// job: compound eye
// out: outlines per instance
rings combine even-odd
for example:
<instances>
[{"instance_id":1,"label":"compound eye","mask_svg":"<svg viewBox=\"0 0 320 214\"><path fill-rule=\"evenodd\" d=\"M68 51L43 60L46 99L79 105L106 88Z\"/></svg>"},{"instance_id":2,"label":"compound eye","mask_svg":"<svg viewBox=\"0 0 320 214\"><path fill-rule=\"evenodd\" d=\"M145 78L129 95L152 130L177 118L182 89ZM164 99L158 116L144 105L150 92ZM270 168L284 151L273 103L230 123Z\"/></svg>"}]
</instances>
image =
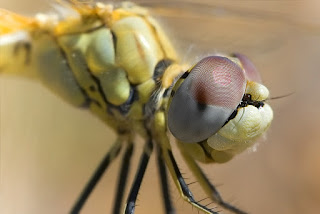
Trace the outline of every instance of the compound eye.
<instances>
[{"instance_id":1,"label":"compound eye","mask_svg":"<svg viewBox=\"0 0 320 214\"><path fill-rule=\"evenodd\" d=\"M173 135L179 140L185 142L199 142L204 140L216 133L224 124L241 101L246 87L246 78L243 70L235 63L225 57L215 56L211 56L203 59L193 67L188 76L176 91L169 106L168 115L168 126Z\"/></svg>"},{"instance_id":2,"label":"compound eye","mask_svg":"<svg viewBox=\"0 0 320 214\"><path fill-rule=\"evenodd\" d=\"M242 54L238 53L234 53L233 56L239 59L245 71L245 74L248 80L253 81L260 83L261 83L261 77L258 71L254 65L248 57Z\"/></svg>"}]
</instances>

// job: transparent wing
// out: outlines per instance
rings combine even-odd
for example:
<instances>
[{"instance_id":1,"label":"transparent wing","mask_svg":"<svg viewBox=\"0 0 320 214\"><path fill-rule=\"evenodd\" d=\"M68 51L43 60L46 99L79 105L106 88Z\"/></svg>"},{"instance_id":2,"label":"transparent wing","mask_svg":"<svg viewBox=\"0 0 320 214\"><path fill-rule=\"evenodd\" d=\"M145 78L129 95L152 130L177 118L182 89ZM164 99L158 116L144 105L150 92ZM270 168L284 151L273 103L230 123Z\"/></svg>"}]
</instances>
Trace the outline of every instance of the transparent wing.
<instances>
[{"instance_id":1,"label":"transparent wing","mask_svg":"<svg viewBox=\"0 0 320 214\"><path fill-rule=\"evenodd\" d=\"M151 12L159 19L181 54L181 58L187 62L193 62L202 57L214 53L240 52L246 54L255 64L260 71L265 85L271 90L271 97L296 92L292 96L270 102L275 111L275 118L271 130L256 152L249 155L245 154L227 164L206 166L206 171L215 184L224 184L220 189L227 200L234 203L250 213L319 213L320 209L315 198L320 198L320 162L318 152L320 148L318 141L320 137L318 129L320 116L318 108L319 102L319 86L320 32L319 2L313 1L226 1L196 0L160 1L137 1L150 8ZM65 213L70 207L94 168L108 148L107 140L115 136L111 133L107 133L104 125L88 114L68 106L41 87L25 80L7 79L0 78L0 185L1 197L0 213L41 213L49 207L51 213ZM116 165L110 171L95 193L83 213L98 213L104 210L109 211L112 206L112 199L117 171ZM136 213L163 213L160 200L149 200L160 195L154 193L156 179L156 165L150 164L139 198L139 205L136 209ZM41 0L25 1L12 0L10 1L0 0L1 7L20 13L27 14L51 10L50 3ZM178 205L177 213L193 213L192 208L179 200L176 191L172 190L173 200ZM186 167L181 166L182 170L189 176Z\"/></svg>"}]
</instances>

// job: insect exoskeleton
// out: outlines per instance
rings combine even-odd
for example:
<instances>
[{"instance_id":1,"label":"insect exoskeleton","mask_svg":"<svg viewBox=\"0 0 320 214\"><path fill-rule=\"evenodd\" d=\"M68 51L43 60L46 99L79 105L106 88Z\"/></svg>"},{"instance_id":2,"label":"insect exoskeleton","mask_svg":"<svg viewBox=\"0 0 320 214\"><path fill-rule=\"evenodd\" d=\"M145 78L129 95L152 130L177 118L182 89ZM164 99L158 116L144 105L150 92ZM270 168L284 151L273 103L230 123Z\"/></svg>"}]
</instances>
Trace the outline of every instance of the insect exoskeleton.
<instances>
[{"instance_id":1,"label":"insect exoskeleton","mask_svg":"<svg viewBox=\"0 0 320 214\"><path fill-rule=\"evenodd\" d=\"M269 91L265 86L261 84L261 79L257 70L248 58L241 54L234 54L231 56L213 56L205 57L180 77L172 91L168 109L168 125L171 132L177 140L180 148L187 152L194 158L204 163L216 162L220 163L228 161L235 155L240 153L254 144L255 140L263 134L270 125L273 118L273 113L271 107L265 102L269 95Z\"/></svg>"}]
</instances>

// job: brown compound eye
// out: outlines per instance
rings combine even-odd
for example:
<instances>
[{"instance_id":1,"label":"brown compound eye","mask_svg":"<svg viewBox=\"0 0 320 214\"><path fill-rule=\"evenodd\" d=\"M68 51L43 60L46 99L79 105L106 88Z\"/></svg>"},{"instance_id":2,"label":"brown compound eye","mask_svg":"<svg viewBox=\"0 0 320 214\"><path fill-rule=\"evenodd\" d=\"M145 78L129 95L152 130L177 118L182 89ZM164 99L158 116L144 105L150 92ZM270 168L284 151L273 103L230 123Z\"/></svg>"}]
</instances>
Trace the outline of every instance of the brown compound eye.
<instances>
[{"instance_id":1,"label":"brown compound eye","mask_svg":"<svg viewBox=\"0 0 320 214\"><path fill-rule=\"evenodd\" d=\"M242 98L244 93L245 83L245 78L243 70L235 63L225 57L214 56L208 57L200 61L192 70L189 76L192 80L190 91L196 101L200 104L216 106L232 109L234 110L240 102Z\"/></svg>"},{"instance_id":2,"label":"brown compound eye","mask_svg":"<svg viewBox=\"0 0 320 214\"><path fill-rule=\"evenodd\" d=\"M248 80L253 81L260 83L261 83L261 78L260 74L254 65L248 57L242 54L238 53L234 53L233 56L239 59L245 71L245 74Z\"/></svg>"},{"instance_id":3,"label":"brown compound eye","mask_svg":"<svg viewBox=\"0 0 320 214\"><path fill-rule=\"evenodd\" d=\"M204 140L216 133L224 124L241 101L246 87L246 79L244 71L235 63L225 57L217 56L211 56L203 59L194 66L187 77L177 90L170 104L168 112L168 126L173 135L179 140L186 142L199 142Z\"/></svg>"}]
</instances>

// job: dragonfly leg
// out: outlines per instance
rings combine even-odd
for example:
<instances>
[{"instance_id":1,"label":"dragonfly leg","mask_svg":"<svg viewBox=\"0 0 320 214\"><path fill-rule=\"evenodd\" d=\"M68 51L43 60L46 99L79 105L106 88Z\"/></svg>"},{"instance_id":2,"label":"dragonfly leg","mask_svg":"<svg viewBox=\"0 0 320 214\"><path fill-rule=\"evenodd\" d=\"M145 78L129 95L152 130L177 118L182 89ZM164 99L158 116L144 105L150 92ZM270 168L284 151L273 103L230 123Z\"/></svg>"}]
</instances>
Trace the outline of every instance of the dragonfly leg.
<instances>
[{"instance_id":1,"label":"dragonfly leg","mask_svg":"<svg viewBox=\"0 0 320 214\"><path fill-rule=\"evenodd\" d=\"M157 151L157 160L158 168L160 176L161 182L161 186L163 198L164 200L165 210L167 214L174 214L175 212L171 199L170 193L169 190L169 186L166 168L164 161L162 157L161 149L158 146Z\"/></svg>"},{"instance_id":2,"label":"dragonfly leg","mask_svg":"<svg viewBox=\"0 0 320 214\"><path fill-rule=\"evenodd\" d=\"M160 111L155 114L154 125L153 129L154 131L153 135L156 142L161 148L161 156L164 161L175 184L182 198L189 203L194 207L200 211L202 211L207 214L217 214L219 213L202 205L194 199L193 195L181 174L181 173L173 155L169 139L166 133L167 133L165 121L165 113Z\"/></svg>"},{"instance_id":3,"label":"dragonfly leg","mask_svg":"<svg viewBox=\"0 0 320 214\"><path fill-rule=\"evenodd\" d=\"M116 141L112 146L98 166L90 179L83 190L73 207L70 212L72 214L78 214L81 210L86 201L104 173L105 171L108 167L111 162L116 158L120 151L123 143L123 139L119 137Z\"/></svg>"},{"instance_id":4,"label":"dragonfly leg","mask_svg":"<svg viewBox=\"0 0 320 214\"><path fill-rule=\"evenodd\" d=\"M131 142L129 142L125 152L124 157L122 161L121 168L118 178L119 178L119 182L118 182L116 194L115 201L112 214L120 214L121 207L125 190L126 185L129 171L130 169L130 161L132 156L134 144Z\"/></svg>"},{"instance_id":5,"label":"dragonfly leg","mask_svg":"<svg viewBox=\"0 0 320 214\"><path fill-rule=\"evenodd\" d=\"M212 200L225 209L237 214L245 214L247 213L243 211L224 201L220 195L220 194L216 188L209 180L204 173L197 163L196 164L195 160L190 157L191 156L182 150L184 149L180 149L184 159L186 162L188 166L206 193L210 198Z\"/></svg>"},{"instance_id":6,"label":"dragonfly leg","mask_svg":"<svg viewBox=\"0 0 320 214\"><path fill-rule=\"evenodd\" d=\"M214 211L203 205L202 205L195 200L193 195L185 181L181 174L181 173L172 153L171 149L166 149L168 150L164 150L163 155L164 155L164 159L166 163L170 173L183 199L199 210L200 210L207 214L218 214L220 213Z\"/></svg>"},{"instance_id":7,"label":"dragonfly leg","mask_svg":"<svg viewBox=\"0 0 320 214\"><path fill-rule=\"evenodd\" d=\"M133 214L135 209L136 201L137 197L142 181L144 175L153 149L153 145L151 140L148 140L145 144L144 148L140 161L136 175L132 186L128 197L125 209L125 214Z\"/></svg>"}]
</instances>

